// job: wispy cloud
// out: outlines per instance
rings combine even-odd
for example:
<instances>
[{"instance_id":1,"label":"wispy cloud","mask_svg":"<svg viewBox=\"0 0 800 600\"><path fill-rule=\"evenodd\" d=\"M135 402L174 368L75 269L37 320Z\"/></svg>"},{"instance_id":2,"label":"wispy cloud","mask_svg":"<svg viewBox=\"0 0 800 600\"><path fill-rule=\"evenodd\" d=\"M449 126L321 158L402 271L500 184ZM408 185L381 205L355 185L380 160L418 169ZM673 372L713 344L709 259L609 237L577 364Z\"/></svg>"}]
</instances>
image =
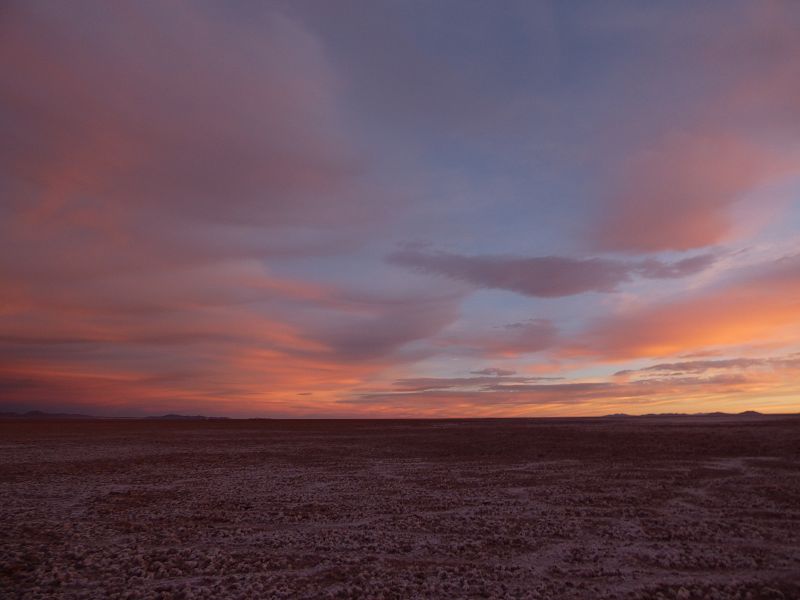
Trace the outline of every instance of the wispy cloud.
<instances>
[{"instance_id":1,"label":"wispy cloud","mask_svg":"<svg viewBox=\"0 0 800 600\"><path fill-rule=\"evenodd\" d=\"M713 286L677 296L670 300L645 305L612 315L598 318L588 328L566 344L568 352L591 355L612 359L668 356L673 354L700 351L717 346L744 344L757 340L764 342L778 340L792 341L797 339L797 329L800 324L800 308L795 300L800 292L800 257L792 256L756 268L750 268L729 274L726 279Z\"/></svg>"},{"instance_id":2,"label":"wispy cloud","mask_svg":"<svg viewBox=\"0 0 800 600\"><path fill-rule=\"evenodd\" d=\"M745 370L755 368L781 369L792 368L800 368L800 356L794 354L790 356L758 358L740 358L709 360L702 360L684 361L669 363L660 363L639 369L627 369L616 372L614 376L648 376L652 375L661 376L665 374L701 374L711 371Z\"/></svg>"}]
</instances>

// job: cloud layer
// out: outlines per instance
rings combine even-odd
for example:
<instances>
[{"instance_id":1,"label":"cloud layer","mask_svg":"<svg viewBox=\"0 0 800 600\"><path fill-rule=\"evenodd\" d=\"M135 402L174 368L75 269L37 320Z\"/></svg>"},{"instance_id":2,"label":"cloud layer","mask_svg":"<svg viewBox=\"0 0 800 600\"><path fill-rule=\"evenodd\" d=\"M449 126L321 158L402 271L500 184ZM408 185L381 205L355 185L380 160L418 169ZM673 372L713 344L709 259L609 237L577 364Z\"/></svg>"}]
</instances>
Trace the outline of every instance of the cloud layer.
<instances>
[{"instance_id":1,"label":"cloud layer","mask_svg":"<svg viewBox=\"0 0 800 600\"><path fill-rule=\"evenodd\" d=\"M265 416L321 416L593 414L686 407L796 409L800 332L797 192L800 188L800 88L796 74L800 9L790 3L730 2L725 11L697 12L682 6L625 3L596 7L508 2L502 7L446 1L415 6L345 1L342 7L313 2L231 3L215 0L160 2L13 0L0 8L0 394L0 408L129 414L176 412Z\"/></svg>"}]
</instances>

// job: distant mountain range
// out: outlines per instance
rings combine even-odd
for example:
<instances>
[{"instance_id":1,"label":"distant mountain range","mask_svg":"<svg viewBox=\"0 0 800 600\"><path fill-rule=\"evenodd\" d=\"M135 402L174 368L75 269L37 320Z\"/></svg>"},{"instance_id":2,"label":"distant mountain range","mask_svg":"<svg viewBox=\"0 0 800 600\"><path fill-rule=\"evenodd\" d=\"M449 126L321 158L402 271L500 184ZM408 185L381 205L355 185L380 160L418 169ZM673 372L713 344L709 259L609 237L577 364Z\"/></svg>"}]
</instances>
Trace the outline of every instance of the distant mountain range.
<instances>
[{"instance_id":1,"label":"distant mountain range","mask_svg":"<svg viewBox=\"0 0 800 600\"><path fill-rule=\"evenodd\" d=\"M93 419L98 417L83 414L61 413L50 413L39 411L29 411L24 413L8 412L0 412L0 418L31 419Z\"/></svg>"},{"instance_id":2,"label":"distant mountain range","mask_svg":"<svg viewBox=\"0 0 800 600\"><path fill-rule=\"evenodd\" d=\"M200 415L191 415L169 414L158 416L151 416L143 417L144 419L153 420L229 420L229 417L216 417Z\"/></svg>"},{"instance_id":3,"label":"distant mountain range","mask_svg":"<svg viewBox=\"0 0 800 600\"><path fill-rule=\"evenodd\" d=\"M228 417L215 417L199 415L191 415L169 414L158 416L134 417L105 417L92 415L65 413L51 413L40 411L29 411L24 413L10 412L0 412L0 419L50 420L80 420L103 419L137 419L139 418L149 420L228 420Z\"/></svg>"},{"instance_id":4,"label":"distant mountain range","mask_svg":"<svg viewBox=\"0 0 800 600\"><path fill-rule=\"evenodd\" d=\"M41 420L93 420L100 419L133 420L139 419L146 420L185 421L233 420L229 417L172 414L138 417L109 417L92 415L65 413L51 413L35 410L22 413L16 412L0 412L0 419ZM765 414L753 410L737 413L713 412L707 413L654 413L639 415L632 415L624 413L611 414L600 417L605 419L620 418L634 419L639 418L668 418L701 417L732 418L740 417L751 418L785 416L791 415L781 415Z\"/></svg>"},{"instance_id":5,"label":"distant mountain range","mask_svg":"<svg viewBox=\"0 0 800 600\"><path fill-rule=\"evenodd\" d=\"M772 416L751 410L738 413L713 412L707 413L653 413L638 415L632 415L624 413L618 413L606 415L602 418L620 418L661 417L745 417L761 417Z\"/></svg>"}]
</instances>

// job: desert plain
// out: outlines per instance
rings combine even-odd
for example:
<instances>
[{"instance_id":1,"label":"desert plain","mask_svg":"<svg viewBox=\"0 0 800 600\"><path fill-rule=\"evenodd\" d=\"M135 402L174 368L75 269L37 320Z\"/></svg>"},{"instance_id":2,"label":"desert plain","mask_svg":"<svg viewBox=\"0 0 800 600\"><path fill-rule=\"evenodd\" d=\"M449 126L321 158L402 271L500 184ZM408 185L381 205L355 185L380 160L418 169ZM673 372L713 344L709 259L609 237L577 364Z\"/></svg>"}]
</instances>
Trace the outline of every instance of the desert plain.
<instances>
[{"instance_id":1,"label":"desert plain","mask_svg":"<svg viewBox=\"0 0 800 600\"><path fill-rule=\"evenodd\" d=\"M469 420L238 420L216 421L101 420L0 421L0 597L7 599L64 598L310 598L752 599L800 599L800 417L722 417Z\"/></svg>"}]
</instances>

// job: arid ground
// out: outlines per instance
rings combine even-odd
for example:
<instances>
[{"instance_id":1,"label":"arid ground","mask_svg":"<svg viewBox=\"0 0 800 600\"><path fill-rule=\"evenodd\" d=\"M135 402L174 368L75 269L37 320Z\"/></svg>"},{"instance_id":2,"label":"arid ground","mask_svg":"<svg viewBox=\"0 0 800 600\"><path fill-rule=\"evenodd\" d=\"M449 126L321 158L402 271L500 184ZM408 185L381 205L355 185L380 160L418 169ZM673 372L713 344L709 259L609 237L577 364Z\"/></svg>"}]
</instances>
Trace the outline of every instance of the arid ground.
<instances>
[{"instance_id":1,"label":"arid ground","mask_svg":"<svg viewBox=\"0 0 800 600\"><path fill-rule=\"evenodd\" d=\"M800 418L688 418L548 420L384 421L8 421L0 423L0 598L638 598L721 599L800 598Z\"/></svg>"}]
</instances>

